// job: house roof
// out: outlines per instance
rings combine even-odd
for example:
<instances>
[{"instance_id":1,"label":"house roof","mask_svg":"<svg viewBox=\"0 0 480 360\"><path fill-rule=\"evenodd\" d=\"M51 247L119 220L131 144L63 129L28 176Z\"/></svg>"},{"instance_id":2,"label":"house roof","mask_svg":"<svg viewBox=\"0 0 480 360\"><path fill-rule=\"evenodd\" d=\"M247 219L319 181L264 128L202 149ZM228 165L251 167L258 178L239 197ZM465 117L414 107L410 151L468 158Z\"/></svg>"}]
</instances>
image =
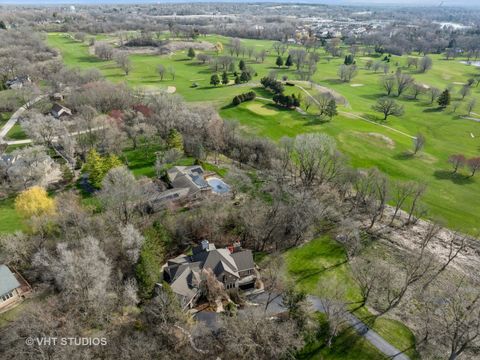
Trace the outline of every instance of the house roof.
<instances>
[{"instance_id":1,"label":"house roof","mask_svg":"<svg viewBox=\"0 0 480 360\"><path fill-rule=\"evenodd\" d=\"M10 292L11 291L21 286L21 285L18 281L15 276L6 265L0 265L0 296Z\"/></svg>"},{"instance_id":2,"label":"house roof","mask_svg":"<svg viewBox=\"0 0 480 360\"><path fill-rule=\"evenodd\" d=\"M231 256L233 258L238 269L238 271L243 271L253 269L255 266L253 259L252 251L250 250L243 250L241 251L232 253Z\"/></svg>"},{"instance_id":3,"label":"house roof","mask_svg":"<svg viewBox=\"0 0 480 360\"><path fill-rule=\"evenodd\" d=\"M51 111L56 113L60 113L62 111L69 113L71 113L71 110L66 107L61 105L57 103L55 103L52 107Z\"/></svg>"},{"instance_id":4,"label":"house roof","mask_svg":"<svg viewBox=\"0 0 480 360\"><path fill-rule=\"evenodd\" d=\"M204 171L202 167L198 165L192 166L175 166L167 171L167 175L174 188L189 188L191 194L203 189L207 189L209 185L204 178Z\"/></svg>"},{"instance_id":5,"label":"house roof","mask_svg":"<svg viewBox=\"0 0 480 360\"><path fill-rule=\"evenodd\" d=\"M191 256L181 255L175 258L169 260L164 268L166 279L169 279L170 285L174 292L189 303L198 292L198 286L202 269L210 268L217 278L226 273L239 280L241 279L239 271L249 270L254 268L253 256L251 250L243 250L232 253L226 248L217 249L214 245L204 240L200 246L195 247Z\"/></svg>"}]
</instances>

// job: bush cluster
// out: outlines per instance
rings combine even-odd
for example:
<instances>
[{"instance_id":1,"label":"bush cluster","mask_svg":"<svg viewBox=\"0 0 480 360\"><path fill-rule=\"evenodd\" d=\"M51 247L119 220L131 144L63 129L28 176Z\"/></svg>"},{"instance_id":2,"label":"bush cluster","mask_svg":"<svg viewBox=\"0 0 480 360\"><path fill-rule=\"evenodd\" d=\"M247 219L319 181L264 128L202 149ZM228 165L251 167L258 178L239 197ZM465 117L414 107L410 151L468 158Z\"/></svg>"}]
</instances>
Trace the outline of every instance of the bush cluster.
<instances>
[{"instance_id":1,"label":"bush cluster","mask_svg":"<svg viewBox=\"0 0 480 360\"><path fill-rule=\"evenodd\" d=\"M242 102L254 100L256 96L256 94L254 91L250 91L250 92L245 93L235 96L232 101L232 104L236 106L242 103Z\"/></svg>"}]
</instances>

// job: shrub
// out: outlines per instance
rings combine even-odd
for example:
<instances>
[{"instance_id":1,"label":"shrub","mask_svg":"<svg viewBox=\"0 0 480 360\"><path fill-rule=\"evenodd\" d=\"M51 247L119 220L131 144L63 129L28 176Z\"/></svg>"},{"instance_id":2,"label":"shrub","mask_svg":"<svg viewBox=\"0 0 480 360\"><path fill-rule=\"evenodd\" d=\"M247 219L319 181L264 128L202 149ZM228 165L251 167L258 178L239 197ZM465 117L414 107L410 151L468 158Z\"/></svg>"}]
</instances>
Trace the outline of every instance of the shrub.
<instances>
[{"instance_id":1,"label":"shrub","mask_svg":"<svg viewBox=\"0 0 480 360\"><path fill-rule=\"evenodd\" d=\"M256 94L254 91L250 91L250 92L238 95L233 98L232 103L235 107L236 106L242 103L242 102L254 100L256 98Z\"/></svg>"}]
</instances>

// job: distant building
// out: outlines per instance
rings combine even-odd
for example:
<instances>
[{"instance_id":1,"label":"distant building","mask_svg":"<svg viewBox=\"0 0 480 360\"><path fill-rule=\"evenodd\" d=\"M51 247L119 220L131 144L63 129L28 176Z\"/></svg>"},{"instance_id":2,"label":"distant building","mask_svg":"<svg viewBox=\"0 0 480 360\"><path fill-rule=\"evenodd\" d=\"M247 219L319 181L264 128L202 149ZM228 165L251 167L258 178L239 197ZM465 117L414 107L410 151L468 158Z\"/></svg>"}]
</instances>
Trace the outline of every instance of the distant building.
<instances>
[{"instance_id":1,"label":"distant building","mask_svg":"<svg viewBox=\"0 0 480 360\"><path fill-rule=\"evenodd\" d=\"M168 170L167 173L168 178L174 189L189 188L188 196L193 196L203 192L213 192L217 194L222 194L230 192L230 187L217 177L215 173L211 172L206 172L200 165L196 165L192 166L175 166Z\"/></svg>"},{"instance_id":2,"label":"distant building","mask_svg":"<svg viewBox=\"0 0 480 360\"><path fill-rule=\"evenodd\" d=\"M254 288L257 277L252 251L248 250L242 249L239 243L227 248L223 248L217 249L214 244L209 243L207 240L203 240L200 245L194 248L192 255L181 255L168 261L163 268L163 278L170 286L172 290L179 298L183 308L189 308L193 307L202 294L200 289L201 279L201 273L203 269L211 269L218 281L222 283L225 290L230 291L239 290L244 290Z\"/></svg>"},{"instance_id":3,"label":"distant building","mask_svg":"<svg viewBox=\"0 0 480 360\"><path fill-rule=\"evenodd\" d=\"M55 103L52 108L50 112L52 116L58 119L59 118L63 116L71 116L72 114L71 110L57 103Z\"/></svg>"},{"instance_id":4,"label":"distant building","mask_svg":"<svg viewBox=\"0 0 480 360\"><path fill-rule=\"evenodd\" d=\"M29 76L28 75L26 76L19 76L7 81L6 81L5 85L10 89L19 89L23 87L25 85L31 83L31 80Z\"/></svg>"},{"instance_id":5,"label":"distant building","mask_svg":"<svg viewBox=\"0 0 480 360\"><path fill-rule=\"evenodd\" d=\"M30 285L18 274L13 272L5 265L0 265L0 312L6 311L6 310L19 303L23 299L23 295L31 290Z\"/></svg>"}]
</instances>

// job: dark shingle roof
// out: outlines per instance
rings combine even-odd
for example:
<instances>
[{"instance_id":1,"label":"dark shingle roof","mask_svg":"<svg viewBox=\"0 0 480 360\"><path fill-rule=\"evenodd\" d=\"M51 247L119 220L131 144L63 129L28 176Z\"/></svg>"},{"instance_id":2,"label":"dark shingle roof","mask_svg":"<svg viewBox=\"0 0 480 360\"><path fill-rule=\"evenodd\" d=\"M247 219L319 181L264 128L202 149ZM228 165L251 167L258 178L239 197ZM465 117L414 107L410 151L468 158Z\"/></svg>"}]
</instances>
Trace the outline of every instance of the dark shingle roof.
<instances>
[{"instance_id":1,"label":"dark shingle roof","mask_svg":"<svg viewBox=\"0 0 480 360\"><path fill-rule=\"evenodd\" d=\"M255 265L253 259L252 251L250 250L242 250L244 251L236 252L232 253L231 256L233 258L238 269L238 271L244 271L246 270L253 269Z\"/></svg>"}]
</instances>

